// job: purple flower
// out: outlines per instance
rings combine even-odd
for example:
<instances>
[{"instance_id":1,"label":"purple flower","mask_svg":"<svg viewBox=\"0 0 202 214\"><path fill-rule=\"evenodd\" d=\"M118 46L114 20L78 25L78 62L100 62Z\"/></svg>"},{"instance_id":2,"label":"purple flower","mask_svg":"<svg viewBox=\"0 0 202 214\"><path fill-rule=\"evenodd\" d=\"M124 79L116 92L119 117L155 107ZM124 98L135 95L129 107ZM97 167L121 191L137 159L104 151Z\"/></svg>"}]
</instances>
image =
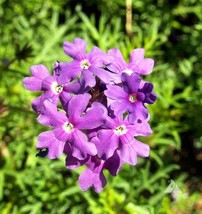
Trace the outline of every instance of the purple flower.
<instances>
[{"instance_id":1,"label":"purple flower","mask_svg":"<svg viewBox=\"0 0 202 214\"><path fill-rule=\"evenodd\" d=\"M61 66L61 74L59 78L60 81L62 81L71 75L74 77L79 77L79 82L84 85L87 86L93 87L96 83L95 76L99 77L103 82L108 83L112 80L111 79L110 72L106 71L103 67L103 61L106 56L106 54L97 47L95 47L88 53L86 53L86 41L78 38L75 38L73 43L68 42L64 42L64 52L72 58L73 58L73 61L69 63L63 64L63 66Z\"/></svg>"},{"instance_id":2,"label":"purple flower","mask_svg":"<svg viewBox=\"0 0 202 214\"><path fill-rule=\"evenodd\" d=\"M54 128L52 131L48 131L40 134L38 139L37 148L48 148L48 158L56 158L63 153L65 144L69 144L71 151L72 156L78 158L76 159L82 160L86 158L88 154L93 156L97 154L96 148L94 144L88 141L87 135L80 130L85 130L92 129L96 128L103 124L104 120L103 114L103 110L100 108L90 108L85 111L89 102L90 97L87 93L83 95L76 95L71 98L68 104L64 108L67 114L63 112L57 110L56 106L48 101L44 101L44 109L43 113L38 117L38 121L43 125L50 126ZM54 145L51 144L54 143Z\"/></svg>"},{"instance_id":3,"label":"purple flower","mask_svg":"<svg viewBox=\"0 0 202 214\"><path fill-rule=\"evenodd\" d=\"M135 72L141 75L146 75L152 72L152 71L154 64L154 60L149 58L144 59L144 55L145 53L144 49L138 48L139 49L134 49L130 55L130 59L129 63L126 63L121 53L117 48L114 48L108 51L108 56L105 60L105 64L109 70L113 72L115 75L114 74L115 82L117 83L121 82L121 74L124 73L130 75Z\"/></svg>"},{"instance_id":4,"label":"purple flower","mask_svg":"<svg viewBox=\"0 0 202 214\"><path fill-rule=\"evenodd\" d=\"M144 105L145 103L152 104L156 99L156 95L152 92L153 86L151 83L146 83L142 84L142 81L140 77L137 73L134 73L129 76L129 75L125 73L123 74L122 75L122 87L117 85L109 85L107 86L107 90L104 92L108 99L108 104L112 110L113 110L115 115L121 115L126 112L130 113L129 114L129 119L130 123L133 123L139 119L139 120L143 120L147 119L148 115L148 111Z\"/></svg>"},{"instance_id":5,"label":"purple flower","mask_svg":"<svg viewBox=\"0 0 202 214\"><path fill-rule=\"evenodd\" d=\"M105 169L109 171L111 175L116 176L118 172L122 166L123 163L119 155L115 152L113 156L107 160L103 160L96 156L89 156L84 160L79 160L71 156L67 156L66 161L66 167L69 169L74 169L82 165L86 165L86 169L79 177L79 183L80 187L84 192L92 186L96 192L100 192L105 186L107 182L105 177L103 173L104 168Z\"/></svg>"},{"instance_id":6,"label":"purple flower","mask_svg":"<svg viewBox=\"0 0 202 214\"><path fill-rule=\"evenodd\" d=\"M41 95L32 101L32 107L39 115L37 119L42 125L51 127L48 131L43 132L38 136L37 147L40 150L37 156L43 157L47 155L49 159L54 159L63 154L66 156L66 168L73 170L81 166L87 167L80 175L78 180L81 190L85 191L91 187L93 188L95 192L100 192L105 186L107 182L103 171L107 169L112 176L116 176L123 164L127 163L131 165L137 165L137 157L148 157L150 150L149 146L137 140L138 136L145 136L150 135L152 131L148 123L150 116L146 107L147 104L153 104L157 97L153 92L153 84L142 80L140 75L146 75L152 72L154 63L153 59L144 58L144 50L139 48L132 51L129 63L126 63L120 51L115 48L109 50L107 54L94 45L90 53L86 53L86 41L76 37L72 43L68 42L64 42L63 48L65 53L73 60L69 62L55 62L53 74L50 74L47 68L43 65L36 65L31 67L30 71L33 76L24 78L23 83L26 89L32 91L42 92Z\"/></svg>"},{"instance_id":7,"label":"purple flower","mask_svg":"<svg viewBox=\"0 0 202 214\"><path fill-rule=\"evenodd\" d=\"M78 90L80 86L76 83L69 83L70 79L66 79L64 84L61 84L58 80L58 75L55 71L52 76L51 76L48 70L45 66L41 65L36 65L31 67L30 71L33 76L24 78L23 82L26 89L32 91L42 91L44 92L41 96L37 98L32 101L32 106L35 112L41 112L43 109L43 101L48 100L57 106L58 103L59 98L61 102L64 103L68 102L71 97L69 92L74 93Z\"/></svg>"},{"instance_id":8,"label":"purple flower","mask_svg":"<svg viewBox=\"0 0 202 214\"><path fill-rule=\"evenodd\" d=\"M35 65L30 68L30 71L33 76L31 77L26 77L23 79L23 83L25 88L30 91L41 91L42 89L42 83L43 79L49 76L50 76L48 69L43 65Z\"/></svg>"},{"instance_id":9,"label":"purple flower","mask_svg":"<svg viewBox=\"0 0 202 214\"><path fill-rule=\"evenodd\" d=\"M128 121L127 116L123 121L123 116L120 116L113 119L109 117L107 118L103 127L104 128L97 131L97 136L92 138L91 140L96 146L98 152L97 154L101 159L106 160L112 156L116 150L119 150L121 154L123 161L127 162L135 166L136 162L137 151L133 148L136 146L134 145L139 143L140 146L135 149L140 150L140 152L144 157L148 156L149 152L149 146L144 144L143 146L139 141L138 141L134 139L134 137L139 136L146 136L151 134L152 132L149 125L147 120L145 120L141 122L139 121L134 124L130 124Z\"/></svg>"}]
</instances>

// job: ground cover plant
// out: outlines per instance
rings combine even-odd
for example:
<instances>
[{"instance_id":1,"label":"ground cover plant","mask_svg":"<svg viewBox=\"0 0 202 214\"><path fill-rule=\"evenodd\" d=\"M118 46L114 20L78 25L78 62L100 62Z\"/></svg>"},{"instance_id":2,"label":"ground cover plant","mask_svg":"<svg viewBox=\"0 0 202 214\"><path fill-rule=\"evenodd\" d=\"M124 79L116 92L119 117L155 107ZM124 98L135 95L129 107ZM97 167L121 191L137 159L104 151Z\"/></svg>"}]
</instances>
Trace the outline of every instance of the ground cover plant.
<instances>
[{"instance_id":1,"label":"ground cover plant","mask_svg":"<svg viewBox=\"0 0 202 214\"><path fill-rule=\"evenodd\" d=\"M201 1L191 0L193 1L183 0L172 3L168 1L132 1L132 12L131 32L125 30L127 1L69 1L33 1L1 1L0 12L1 21L0 60L0 186L0 213L141 213L201 213L201 207L201 146L202 142L201 133L202 86L201 67L202 46L200 42L202 31ZM131 51L136 48L145 48L146 58L155 58L155 66L152 74L142 78L146 81L154 83L158 98L154 104L147 107L150 114L150 124L153 130L153 134L146 137L138 137L138 140L150 146L150 158L138 160L138 164L134 166L124 165L117 176L112 178L107 172L105 173L108 183L99 195L92 190L82 192L77 183L78 176L84 171L85 166L73 171L65 170L65 156L61 156L57 159L51 161L46 158L36 157L36 146L38 134L48 130L36 122L36 114L31 110L30 102L41 94L25 91L21 80L30 75L29 71L30 66L42 63L51 71L52 63L58 60L63 61L71 60L62 50L63 40L72 42L75 38L83 38L87 43L87 53L96 45L104 51L117 47L127 62ZM169 184L169 178L173 180L182 194L177 196L171 191L164 193Z\"/></svg>"}]
</instances>

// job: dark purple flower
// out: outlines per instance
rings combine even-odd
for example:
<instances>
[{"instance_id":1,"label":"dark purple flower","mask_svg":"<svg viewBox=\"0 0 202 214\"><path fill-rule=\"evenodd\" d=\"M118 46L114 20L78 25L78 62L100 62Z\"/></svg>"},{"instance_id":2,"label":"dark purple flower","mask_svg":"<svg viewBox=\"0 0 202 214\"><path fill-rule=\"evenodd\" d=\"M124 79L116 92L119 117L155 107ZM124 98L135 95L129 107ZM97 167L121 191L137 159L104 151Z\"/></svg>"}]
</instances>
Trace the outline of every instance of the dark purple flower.
<instances>
[{"instance_id":1,"label":"dark purple flower","mask_svg":"<svg viewBox=\"0 0 202 214\"><path fill-rule=\"evenodd\" d=\"M115 115L121 115L126 112L130 113L129 114L129 119L130 123L133 123L139 119L139 120L143 120L147 119L148 115L148 112L144 104L146 103L150 104L154 102L156 99L156 95L152 92L153 86L151 83L146 83L142 84L142 81L140 77L137 73L134 73L129 76L129 75L124 73L123 75L122 73L122 87L117 85L109 85L107 86L107 90L104 92L108 99L108 104L112 110L113 110Z\"/></svg>"},{"instance_id":2,"label":"dark purple flower","mask_svg":"<svg viewBox=\"0 0 202 214\"><path fill-rule=\"evenodd\" d=\"M39 115L38 120L42 125L50 126L54 128L52 131L45 132L39 135L37 146L38 149L44 148L48 148L48 156L52 158L56 158L63 153L65 144L68 143L71 149L72 156L78 158L76 159L82 160L86 158L88 154L93 156L97 154L96 148L94 144L88 141L87 135L80 130L85 130L92 129L96 128L103 124L104 120L103 114L103 110L100 108L90 108L86 110L90 97L87 93L83 95L76 95L71 98L68 104L64 108L67 114L61 111L58 111L55 105L54 105L48 101L44 101L44 109L43 114ZM50 142L56 142L54 146Z\"/></svg>"}]
</instances>

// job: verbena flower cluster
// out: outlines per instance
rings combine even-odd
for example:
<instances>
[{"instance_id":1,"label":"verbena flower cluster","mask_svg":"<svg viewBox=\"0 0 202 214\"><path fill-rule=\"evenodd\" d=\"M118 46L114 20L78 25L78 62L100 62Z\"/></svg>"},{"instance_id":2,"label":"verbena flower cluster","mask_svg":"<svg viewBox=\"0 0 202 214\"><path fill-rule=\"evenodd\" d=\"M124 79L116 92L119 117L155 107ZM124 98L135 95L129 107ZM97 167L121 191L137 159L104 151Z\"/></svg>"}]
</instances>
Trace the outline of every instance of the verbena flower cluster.
<instances>
[{"instance_id":1,"label":"verbena flower cluster","mask_svg":"<svg viewBox=\"0 0 202 214\"><path fill-rule=\"evenodd\" d=\"M38 135L37 149L42 150L47 148L47 155L49 159L53 159L58 158L61 154L66 154L66 165L67 169L75 169L80 166L85 165L87 169L78 177L80 188L84 191L88 189L92 186L96 192L100 192L106 184L106 179L103 173L104 169L108 170L111 175L116 176L118 172L124 163L132 165L136 165L138 156L143 157L148 157L150 149L149 146L137 140L136 137L150 135L152 131L148 122L150 117L145 104L153 104L157 97L153 92L153 84L142 79L140 75L146 75L151 73L154 65L153 59L148 58L144 59L144 49L135 49L131 52L129 63L126 63L120 51L116 47L105 53L97 47L93 47L89 53L86 53L86 41L76 37L72 43L68 42L64 42L64 52L73 59L69 62L55 62L53 74L50 74L47 68L43 65L35 65L31 67L30 71L33 76L24 78L23 82L26 89L32 91L42 91L41 95L32 101L33 110L38 113L38 122L45 126L51 127L51 130L42 133Z\"/></svg>"}]
</instances>

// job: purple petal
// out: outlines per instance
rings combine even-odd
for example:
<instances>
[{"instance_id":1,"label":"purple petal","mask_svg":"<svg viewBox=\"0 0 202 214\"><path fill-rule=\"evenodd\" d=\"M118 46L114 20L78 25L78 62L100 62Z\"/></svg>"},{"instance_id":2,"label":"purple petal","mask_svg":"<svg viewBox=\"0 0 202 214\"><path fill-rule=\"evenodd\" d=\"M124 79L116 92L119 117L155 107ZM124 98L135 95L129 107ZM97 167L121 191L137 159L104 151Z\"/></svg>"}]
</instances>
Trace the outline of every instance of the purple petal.
<instances>
[{"instance_id":1,"label":"purple petal","mask_svg":"<svg viewBox=\"0 0 202 214\"><path fill-rule=\"evenodd\" d=\"M72 148L72 156L80 160L86 159L88 154L93 156L97 154L97 152L96 148L94 144L88 141L87 136L85 134L78 130L75 130L72 134L72 140L71 144Z\"/></svg>"},{"instance_id":2,"label":"purple petal","mask_svg":"<svg viewBox=\"0 0 202 214\"><path fill-rule=\"evenodd\" d=\"M124 60L121 52L118 48L113 48L109 50L108 53L110 55L114 57L114 58L118 58Z\"/></svg>"},{"instance_id":3,"label":"purple petal","mask_svg":"<svg viewBox=\"0 0 202 214\"><path fill-rule=\"evenodd\" d=\"M106 160L105 165L104 163L104 168L108 170L109 171L111 175L116 176L118 172L122 166L123 162L120 157L119 153L116 151L115 152L113 155L113 156Z\"/></svg>"},{"instance_id":4,"label":"purple petal","mask_svg":"<svg viewBox=\"0 0 202 214\"><path fill-rule=\"evenodd\" d=\"M78 60L74 60L74 61L66 63L64 62L65 63L60 63L60 74L57 79L58 83L63 85L64 84L68 83L69 81L74 79L78 77L82 70L80 66L80 61Z\"/></svg>"},{"instance_id":5,"label":"purple petal","mask_svg":"<svg viewBox=\"0 0 202 214\"><path fill-rule=\"evenodd\" d=\"M59 97L62 105L63 106L68 105L68 103L72 97L71 94L63 89L62 94L61 92Z\"/></svg>"},{"instance_id":6,"label":"purple petal","mask_svg":"<svg viewBox=\"0 0 202 214\"><path fill-rule=\"evenodd\" d=\"M144 59L141 64L141 70L140 74L142 75L146 75L151 73L154 65L154 60L149 58L145 59Z\"/></svg>"},{"instance_id":7,"label":"purple petal","mask_svg":"<svg viewBox=\"0 0 202 214\"><path fill-rule=\"evenodd\" d=\"M56 138L60 141L65 142L69 141L68 142L72 141L72 136L73 130L72 132L68 132L68 133L65 131L63 127L57 127L59 128L55 128L53 131L55 138Z\"/></svg>"},{"instance_id":8,"label":"purple petal","mask_svg":"<svg viewBox=\"0 0 202 214\"><path fill-rule=\"evenodd\" d=\"M37 91L41 91L42 89L42 80L38 78L34 77L25 77L23 80L23 84L24 86L27 90L36 92Z\"/></svg>"},{"instance_id":9,"label":"purple petal","mask_svg":"<svg viewBox=\"0 0 202 214\"><path fill-rule=\"evenodd\" d=\"M77 95L73 96L69 102L68 107L68 111L67 109L68 115L70 122L77 121L85 110L88 104L90 99L90 95L88 94L85 94L81 95Z\"/></svg>"},{"instance_id":10,"label":"purple petal","mask_svg":"<svg viewBox=\"0 0 202 214\"><path fill-rule=\"evenodd\" d=\"M48 150L48 157L49 159L53 159L57 158L61 155L62 155L64 148L65 142L62 142L56 139L52 131L48 131L41 133L38 137L37 148L40 149L47 148Z\"/></svg>"},{"instance_id":11,"label":"purple petal","mask_svg":"<svg viewBox=\"0 0 202 214\"><path fill-rule=\"evenodd\" d=\"M145 52L144 49L140 48L136 48L138 49L135 49L131 52L130 57L130 63L133 62L137 63L136 64L140 62L144 59Z\"/></svg>"},{"instance_id":12,"label":"purple petal","mask_svg":"<svg viewBox=\"0 0 202 214\"><path fill-rule=\"evenodd\" d=\"M136 101L132 106L132 108L133 110L129 112L129 115L128 119L131 124L134 124L139 119L140 121L144 120L148 118L148 111L142 103L143 102Z\"/></svg>"},{"instance_id":13,"label":"purple petal","mask_svg":"<svg viewBox=\"0 0 202 214\"><path fill-rule=\"evenodd\" d=\"M43 65L33 65L32 67L31 65L30 71L33 76L37 78L42 80L46 77L50 75L48 69Z\"/></svg>"},{"instance_id":14,"label":"purple petal","mask_svg":"<svg viewBox=\"0 0 202 214\"><path fill-rule=\"evenodd\" d=\"M128 102L124 101L126 102L114 102L110 105L111 109L115 112L113 113L118 116L123 114L124 113L128 110Z\"/></svg>"},{"instance_id":15,"label":"purple petal","mask_svg":"<svg viewBox=\"0 0 202 214\"><path fill-rule=\"evenodd\" d=\"M58 98L54 96L55 97L52 97L52 93L51 93L48 91L47 91L40 96L33 100L32 101L32 107L35 112L41 113L44 109L44 108L43 104L45 100L50 100L48 101L55 103L53 104L57 105Z\"/></svg>"},{"instance_id":16,"label":"purple petal","mask_svg":"<svg viewBox=\"0 0 202 214\"><path fill-rule=\"evenodd\" d=\"M67 143L65 144L64 153L67 154L66 161L66 166L68 169L72 169L73 170L83 165L88 161L89 157L87 157L87 158L83 160L79 160L71 155L72 151L71 147L69 143Z\"/></svg>"},{"instance_id":17,"label":"purple petal","mask_svg":"<svg viewBox=\"0 0 202 214\"><path fill-rule=\"evenodd\" d=\"M111 71L115 73L118 73L126 69L127 68L127 64L123 58L122 54L121 53L117 48L114 48L108 51L108 55L110 56L108 61L107 64L108 62L107 68Z\"/></svg>"},{"instance_id":18,"label":"purple petal","mask_svg":"<svg viewBox=\"0 0 202 214\"><path fill-rule=\"evenodd\" d=\"M140 91L142 91L144 93L151 93L153 89L153 87L154 87L152 83L147 82L143 81L142 83L141 81L141 85L144 85L142 86Z\"/></svg>"},{"instance_id":19,"label":"purple petal","mask_svg":"<svg viewBox=\"0 0 202 214\"><path fill-rule=\"evenodd\" d=\"M123 135L120 136L120 144L127 144L133 141L134 137L134 135L131 135L131 132L127 131L127 133Z\"/></svg>"},{"instance_id":20,"label":"purple petal","mask_svg":"<svg viewBox=\"0 0 202 214\"><path fill-rule=\"evenodd\" d=\"M122 79L123 87L126 93L131 94L137 92L138 89L140 85L141 79L141 77L136 73L134 73L129 76L128 74L124 73L122 75Z\"/></svg>"},{"instance_id":21,"label":"purple petal","mask_svg":"<svg viewBox=\"0 0 202 214\"><path fill-rule=\"evenodd\" d=\"M128 134L130 134L132 136L147 136L153 133L152 132L152 131L148 122L148 119L146 120L147 119L143 120L139 120L137 119L133 125L129 125L127 126Z\"/></svg>"},{"instance_id":22,"label":"purple petal","mask_svg":"<svg viewBox=\"0 0 202 214\"><path fill-rule=\"evenodd\" d=\"M149 145L143 143L137 140L134 140L133 145L132 145L136 152L138 156L143 157L148 157L150 152L150 149Z\"/></svg>"},{"instance_id":23,"label":"purple petal","mask_svg":"<svg viewBox=\"0 0 202 214\"><path fill-rule=\"evenodd\" d=\"M98 152L98 156L101 158L106 160L107 159L111 157L114 153L117 148L118 148L119 144L119 137L114 134L113 130L102 130L98 132L98 138L94 138L91 140L96 146Z\"/></svg>"},{"instance_id":24,"label":"purple petal","mask_svg":"<svg viewBox=\"0 0 202 214\"><path fill-rule=\"evenodd\" d=\"M68 84L64 85L63 91L70 92L68 93L78 94L78 93L82 94L82 87L80 83L76 81L77 82L72 82Z\"/></svg>"},{"instance_id":25,"label":"purple petal","mask_svg":"<svg viewBox=\"0 0 202 214\"><path fill-rule=\"evenodd\" d=\"M39 97L38 97L33 100L32 101L32 107L35 112L41 112L43 108L43 102L41 102L41 96L44 96L42 95Z\"/></svg>"},{"instance_id":26,"label":"purple petal","mask_svg":"<svg viewBox=\"0 0 202 214\"><path fill-rule=\"evenodd\" d=\"M91 70L83 70L81 75L81 79L80 77L79 82L83 85L87 86L94 87L96 83L95 78L95 77L92 72L89 71Z\"/></svg>"},{"instance_id":27,"label":"purple petal","mask_svg":"<svg viewBox=\"0 0 202 214\"><path fill-rule=\"evenodd\" d=\"M91 69L90 67L90 71L94 74L99 77L99 79L105 83L110 83L113 79L114 81L114 74L113 74L110 72L106 70L105 69L92 67Z\"/></svg>"},{"instance_id":28,"label":"purple petal","mask_svg":"<svg viewBox=\"0 0 202 214\"><path fill-rule=\"evenodd\" d=\"M92 66L95 67L100 68L98 67L103 67L103 59L107 56L106 53L105 53L97 47L96 46L91 50L92 51L88 53L87 56Z\"/></svg>"},{"instance_id":29,"label":"purple petal","mask_svg":"<svg viewBox=\"0 0 202 214\"><path fill-rule=\"evenodd\" d=\"M50 102L51 101L45 100L44 103L44 110L40 116L39 115L38 120L41 124L55 127L59 127L63 125L67 120L65 113L57 110L57 106ZM47 117L47 119L43 118L46 117Z\"/></svg>"},{"instance_id":30,"label":"purple petal","mask_svg":"<svg viewBox=\"0 0 202 214\"><path fill-rule=\"evenodd\" d=\"M59 97L58 96L58 95L53 94L52 91L45 91L41 96L37 98L32 101L32 108L33 108L35 112L42 113L44 110L44 106L43 104L45 100L49 101L51 103L56 106L57 106Z\"/></svg>"},{"instance_id":31,"label":"purple petal","mask_svg":"<svg viewBox=\"0 0 202 214\"><path fill-rule=\"evenodd\" d=\"M85 52L86 48L86 44L85 40L79 38L75 38L73 43L68 42L64 42L63 45L64 52L71 57L75 59L76 59L80 60L85 58L86 56Z\"/></svg>"},{"instance_id":32,"label":"purple petal","mask_svg":"<svg viewBox=\"0 0 202 214\"><path fill-rule=\"evenodd\" d=\"M136 151L134 147L134 143L132 142L126 144L122 144L122 146L120 150L120 155L123 161L128 163L132 165L136 165L137 163L137 155Z\"/></svg>"},{"instance_id":33,"label":"purple petal","mask_svg":"<svg viewBox=\"0 0 202 214\"><path fill-rule=\"evenodd\" d=\"M51 90L52 92L53 94L54 92L51 87L53 83L56 83L57 85L56 79L54 77L50 76L49 76L45 78L44 78L42 82L42 88L44 91L47 90Z\"/></svg>"},{"instance_id":34,"label":"purple petal","mask_svg":"<svg viewBox=\"0 0 202 214\"><path fill-rule=\"evenodd\" d=\"M133 50L130 56L130 63L136 65L136 68L133 70L141 75L146 75L151 73L154 65L154 60L149 58L144 59L144 55L145 53L144 49L136 49L134 50Z\"/></svg>"},{"instance_id":35,"label":"purple petal","mask_svg":"<svg viewBox=\"0 0 202 214\"><path fill-rule=\"evenodd\" d=\"M149 93L151 94L147 94L145 99L144 102L149 104L153 104L156 100L157 99L157 95L154 93Z\"/></svg>"},{"instance_id":36,"label":"purple petal","mask_svg":"<svg viewBox=\"0 0 202 214\"><path fill-rule=\"evenodd\" d=\"M102 172L98 173L99 174L95 173L89 169L86 169L79 177L79 184L82 191L86 191L88 189L92 186L94 187L95 192L99 193L99 191L100 193L105 186L106 184L106 179Z\"/></svg>"},{"instance_id":37,"label":"purple petal","mask_svg":"<svg viewBox=\"0 0 202 214\"><path fill-rule=\"evenodd\" d=\"M99 108L92 108L88 110L85 115L80 118L79 119L77 122L77 128L82 129L93 129L98 127L104 124L104 115L103 117L104 112L103 109Z\"/></svg>"},{"instance_id":38,"label":"purple petal","mask_svg":"<svg viewBox=\"0 0 202 214\"><path fill-rule=\"evenodd\" d=\"M108 89L104 91L104 94L108 97L114 100L123 101L121 100L126 100L128 98L128 94L119 86L113 85L108 85L107 88Z\"/></svg>"}]
</instances>

